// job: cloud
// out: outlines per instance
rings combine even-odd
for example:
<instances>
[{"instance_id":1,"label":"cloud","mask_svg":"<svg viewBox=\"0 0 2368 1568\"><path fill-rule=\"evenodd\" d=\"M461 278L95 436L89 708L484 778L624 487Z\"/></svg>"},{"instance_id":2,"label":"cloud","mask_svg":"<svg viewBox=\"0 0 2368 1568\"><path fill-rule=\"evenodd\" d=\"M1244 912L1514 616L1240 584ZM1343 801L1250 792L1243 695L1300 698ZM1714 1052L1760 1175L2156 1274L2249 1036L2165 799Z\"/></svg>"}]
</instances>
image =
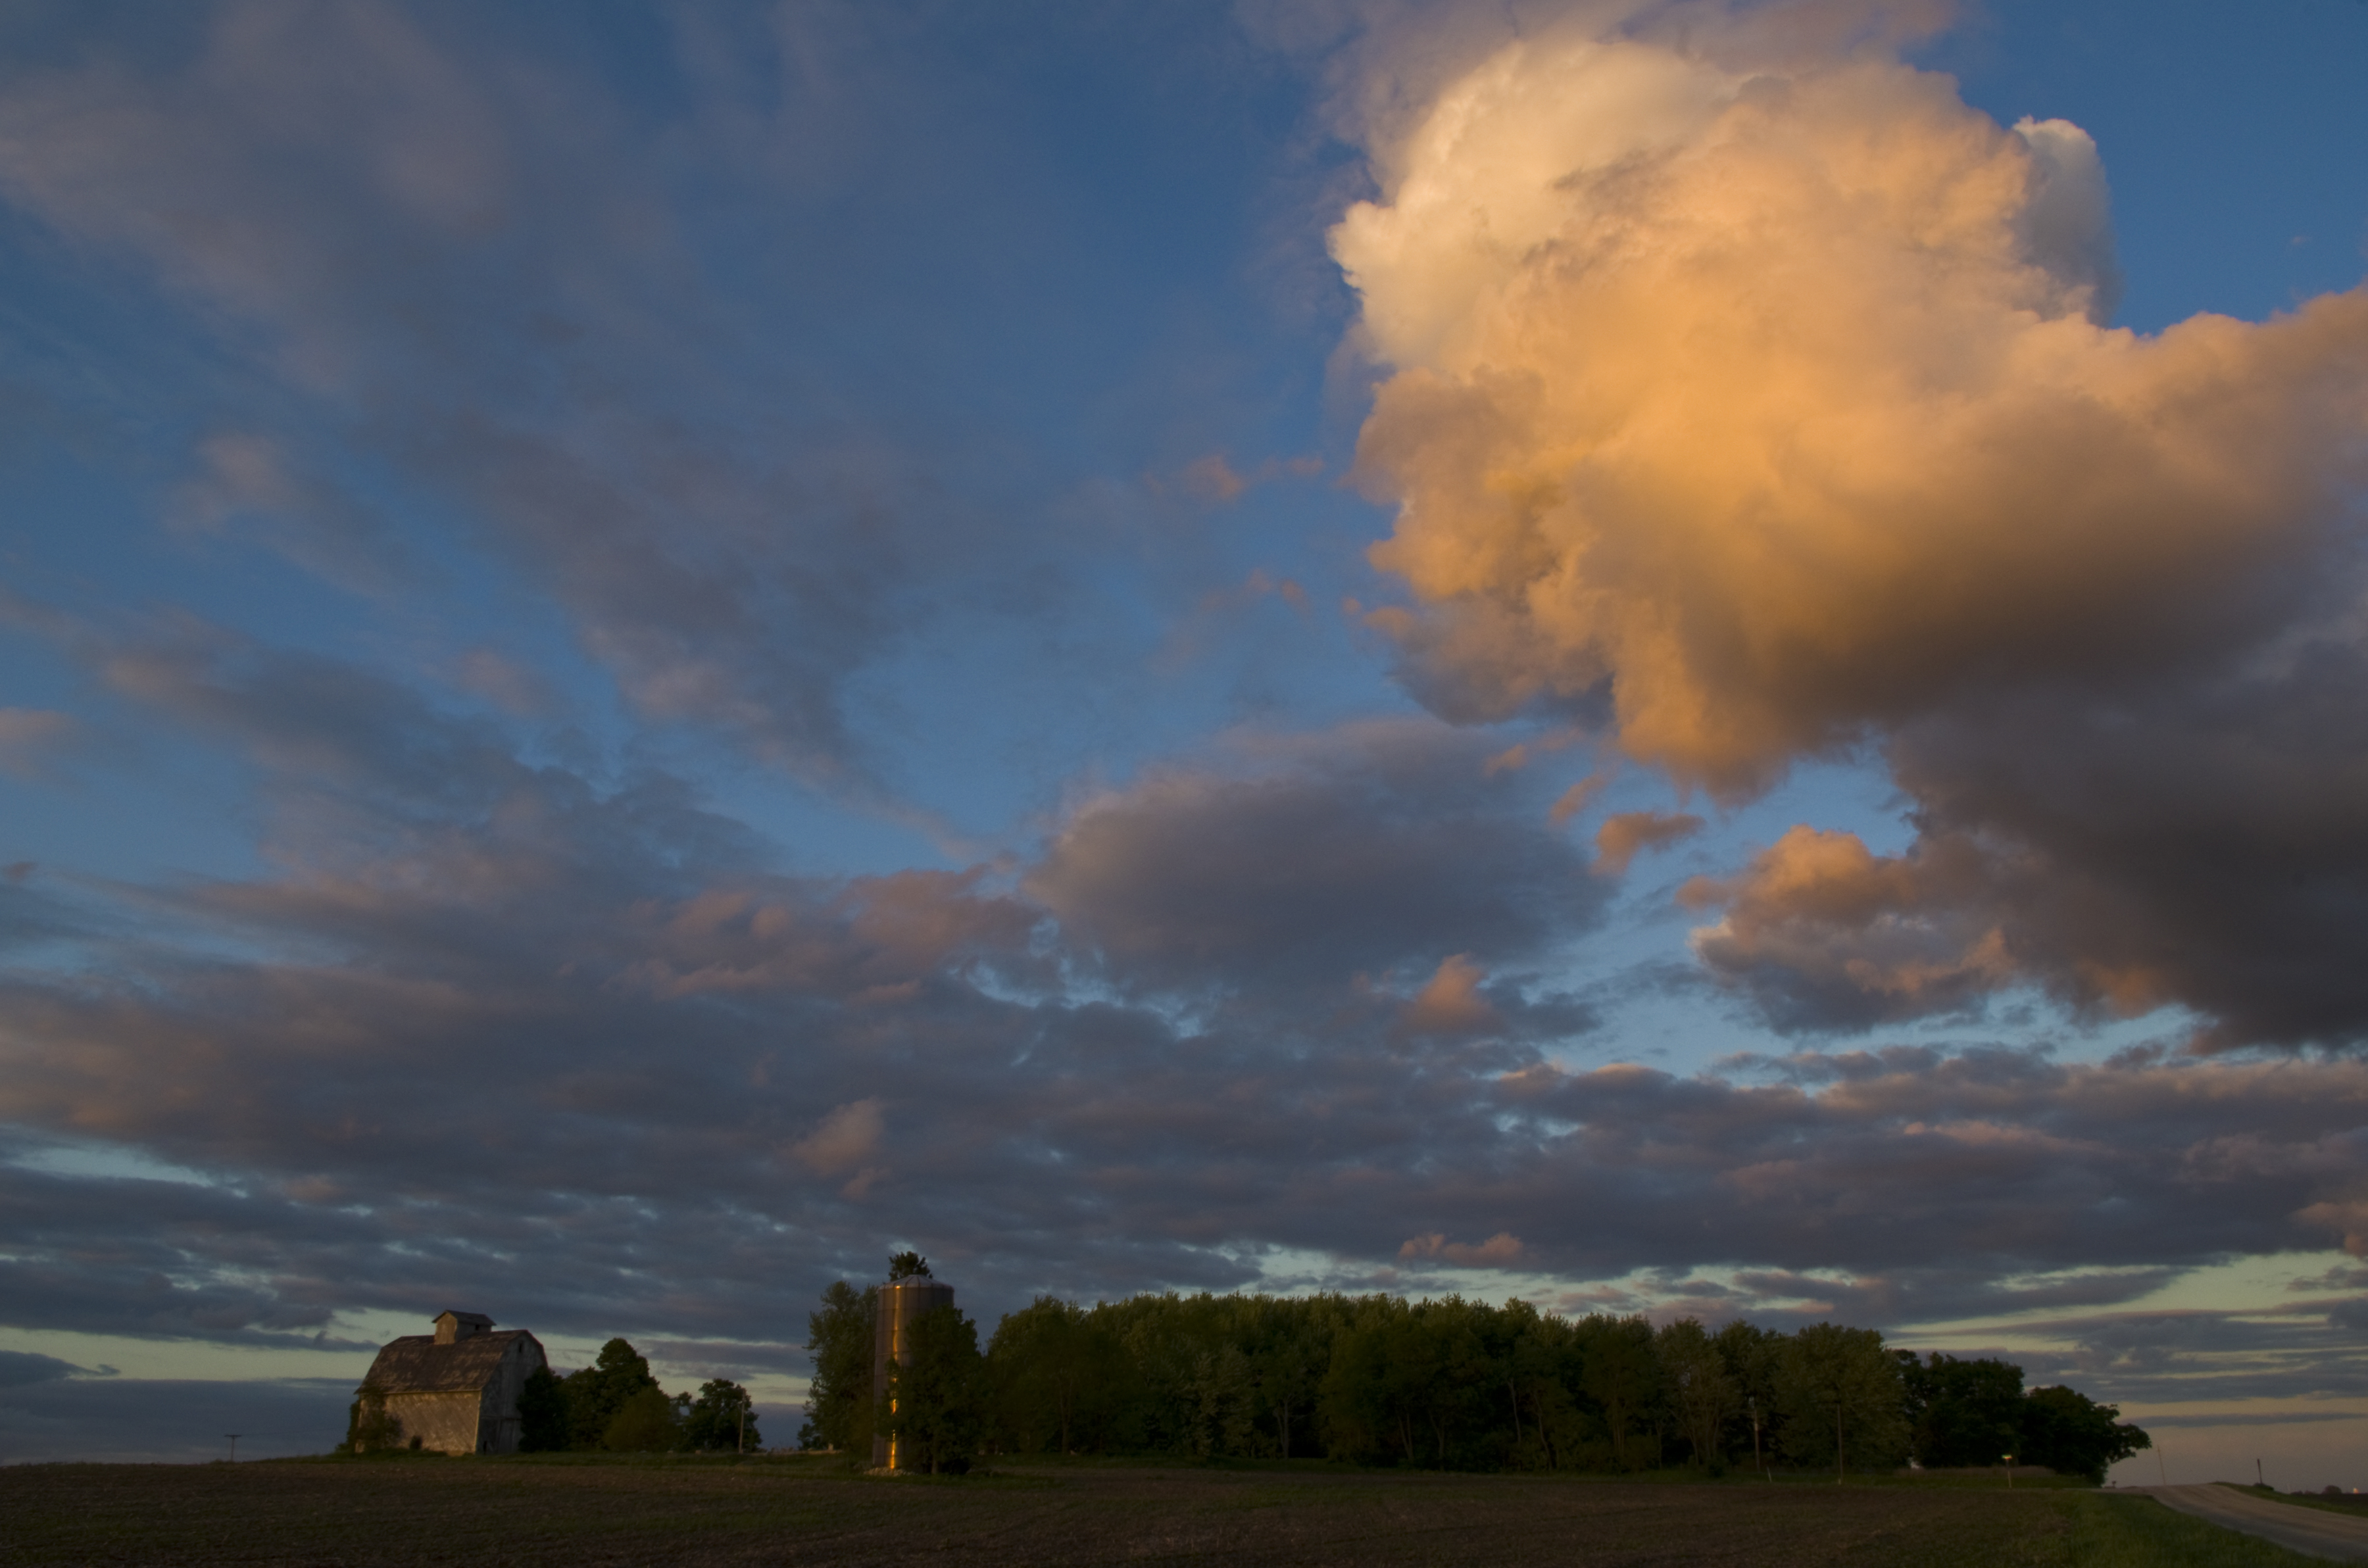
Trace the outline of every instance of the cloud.
<instances>
[{"instance_id":1,"label":"cloud","mask_svg":"<svg viewBox=\"0 0 2368 1568\"><path fill-rule=\"evenodd\" d=\"M94 1375L85 1369L67 1361L38 1353L0 1350L0 1389L10 1389L72 1377Z\"/></svg>"},{"instance_id":2,"label":"cloud","mask_svg":"<svg viewBox=\"0 0 2368 1568\"><path fill-rule=\"evenodd\" d=\"M1441 1260L1468 1267L1504 1267L1522 1260L1523 1247L1519 1238L1502 1232L1477 1244L1449 1242L1444 1235L1436 1233L1409 1239L1399 1248L1398 1257L1408 1260Z\"/></svg>"},{"instance_id":3,"label":"cloud","mask_svg":"<svg viewBox=\"0 0 2368 1568\"><path fill-rule=\"evenodd\" d=\"M1987 862L1970 845L1923 846L1900 857L1876 857L1855 835L1794 827L1730 881L1693 878L1679 892L1680 902L1696 908L1723 905L1724 918L1693 933L1693 949L1713 971L1748 989L1779 1028L1830 1028L1968 1007L2015 976L2004 930L1984 919Z\"/></svg>"},{"instance_id":4,"label":"cloud","mask_svg":"<svg viewBox=\"0 0 2368 1568\"><path fill-rule=\"evenodd\" d=\"M1548 813L1550 824L1558 828L1565 826L1571 819L1583 812L1609 781L1608 777L1599 773L1590 776L1569 787L1555 800Z\"/></svg>"},{"instance_id":5,"label":"cloud","mask_svg":"<svg viewBox=\"0 0 2368 1568\"><path fill-rule=\"evenodd\" d=\"M1022 533L1000 509L1022 489L996 439L922 428L906 359L894 379L748 345L834 340L846 301L812 278L814 213L846 227L832 187L877 176L882 126L930 95L825 94L759 21L722 44L685 18L647 62L682 87L674 111L627 108L582 58L583 40L353 0L299 8L227 0L133 55L94 46L12 72L0 85L0 197L89 259L135 268L211 335L225 369L245 381L251 419L197 436L164 510L183 534L249 540L358 593L416 587L428 560L508 574L511 591L547 596L643 722L706 729L811 783L877 800L889 790L843 694L848 682L928 636L991 636L997 605L1060 593L1059 527L1035 504ZM843 12L806 19L808 33L857 73L873 25ZM726 254L702 249L715 210L731 212ZM842 117L834 137L812 134L823 111Z\"/></svg>"},{"instance_id":6,"label":"cloud","mask_svg":"<svg viewBox=\"0 0 2368 1568\"><path fill-rule=\"evenodd\" d=\"M1246 474L1236 470L1224 452L1211 452L1190 462L1171 476L1151 476L1146 483L1156 494L1175 491L1205 506L1231 506L1254 488L1286 479L1306 480L1321 474L1324 465L1321 457L1268 458Z\"/></svg>"},{"instance_id":7,"label":"cloud","mask_svg":"<svg viewBox=\"0 0 2368 1568\"><path fill-rule=\"evenodd\" d=\"M420 570L381 517L325 480L296 472L280 443L268 437L247 433L222 433L203 440L198 448L199 471L180 485L168 518L176 530L192 534L217 533L236 525L255 529L266 544L324 579L359 594L382 597L419 580Z\"/></svg>"},{"instance_id":8,"label":"cloud","mask_svg":"<svg viewBox=\"0 0 2368 1568\"><path fill-rule=\"evenodd\" d=\"M2174 1001L2207 1017L2206 1044L2353 1042L2368 1028L2368 999L2336 950L2368 911L2368 831L2353 780L2368 764L2356 510L2368 457L2368 290L2319 298L2260 324L2203 315L2148 336L2105 325L2118 285L2102 165L2089 135L2061 119L2000 126L1863 38L1820 54L1787 10L1744 16L1693 8L1682 42L1660 38L1676 19L1585 14L1474 54L1367 133L1381 194L1347 210L1331 245L1360 299L1360 342L1389 369L1360 440L1359 476L1399 513L1372 557L1413 596L1371 618L1398 642L1412 688L1452 719L1487 720L1537 705L1600 712L1622 752L1730 801L1763 791L1795 761L1878 744L1918 813L1915 848L1846 870L1839 841L1795 835L1768 851L1697 945L1706 962L1789 1028L1837 1028L1970 1006L2001 987L2036 986L2081 1009L2137 1013Z\"/></svg>"},{"instance_id":9,"label":"cloud","mask_svg":"<svg viewBox=\"0 0 2368 1568\"><path fill-rule=\"evenodd\" d=\"M1482 737L1406 720L1298 735L1252 732L1077 803L1025 867L802 879L662 774L603 780L522 759L505 727L346 665L182 626L176 641L90 642L85 653L118 689L244 757L263 778L265 869L251 878L81 890L43 928L72 960L0 975L0 1119L39 1139L101 1140L194 1174L170 1182L0 1165L1 1298L18 1324L281 1346L350 1339L345 1312L430 1312L462 1298L541 1332L768 1342L783 1301L877 1269L882 1234L911 1237L985 1310L1053 1289L1086 1294L1247 1284L1271 1251L1337 1257L1336 1285L1435 1234L1440 1260L1584 1281L1668 1270L1666 1298L1776 1319L1821 1301L1877 1324L2130 1298L2147 1278L2241 1251L2340 1245L2368 1180L2362 1063L2127 1060L2066 1066L2034 1050L1917 1047L1742 1059L1692 1078L1631 1062L1576 1070L1543 1056L1593 1026L1545 960L1591 932L1606 889L1538 809L1551 785L1488 763ZM1918 881L1859 851L1786 862L1798 896L1844 923Z\"/></svg>"},{"instance_id":10,"label":"cloud","mask_svg":"<svg viewBox=\"0 0 2368 1568\"><path fill-rule=\"evenodd\" d=\"M1918 802L1916 840L1901 854L1877 857L1853 837L1794 829L1737 878L1693 885L1690 898L1725 908L1724 920L1697 933L1696 949L1713 972L1748 993L1787 1028L1848 1028L1922 1012L1962 1010L2003 989L2035 988L2086 1014L2131 1017L2175 1002L2204 1017L2195 1044L2349 1044L2368 1029L2368 986L2346 956L2368 908L2368 811L2356 782L2368 775L2368 721L2361 717L2368 659L2358 650L2320 645L2301 648L2282 667L2101 709L2053 692L1964 707L1905 728L1889 747L1895 775Z\"/></svg>"},{"instance_id":11,"label":"cloud","mask_svg":"<svg viewBox=\"0 0 2368 1568\"><path fill-rule=\"evenodd\" d=\"M1636 854L1643 850L1659 848L1700 833L1706 824L1699 815L1648 811L1613 814L1600 826L1596 837L1598 852L1597 869L1606 875L1623 875Z\"/></svg>"},{"instance_id":12,"label":"cloud","mask_svg":"<svg viewBox=\"0 0 2368 1568\"><path fill-rule=\"evenodd\" d=\"M1486 1029L1499 1023L1498 1016L1478 992L1487 971L1473 961L1470 954L1456 954L1444 959L1432 977L1409 1002L1403 1016L1404 1028L1417 1033L1469 1033Z\"/></svg>"},{"instance_id":13,"label":"cloud","mask_svg":"<svg viewBox=\"0 0 2368 1568\"><path fill-rule=\"evenodd\" d=\"M39 778L46 773L59 753L71 744L81 729L72 716L58 710L0 707L0 773L22 778Z\"/></svg>"},{"instance_id":14,"label":"cloud","mask_svg":"<svg viewBox=\"0 0 2368 1568\"><path fill-rule=\"evenodd\" d=\"M351 1338L345 1312L430 1312L462 1298L539 1331L761 1342L826 1278L875 1272L882 1234L911 1237L984 1309L1055 1288L1083 1294L1246 1284L1273 1250L1342 1259L1335 1284L1434 1234L1446 1262L1522 1267L1574 1281L1665 1268L1675 1298L1780 1315L1818 1291L1875 1322L1943 1319L2020 1301L2002 1278L2089 1268L2088 1297L2237 1251L2339 1245L2368 1177L2360 1063L2187 1062L2065 1066L2032 1050L1907 1048L1743 1060L1691 1078L1634 1063L1574 1070L1542 1054L1591 1022L1553 986L1545 957L1589 936L1605 888L1538 810L1551 784L1487 765L1482 738L1418 721L1295 735L1251 733L1075 806L1030 866L849 879L797 878L664 775L602 780L520 759L506 729L339 664L185 629L178 642L93 645L88 655L119 689L243 756L265 779L264 869L251 878L89 889L49 930L73 960L0 976L0 1118L40 1139L100 1140L196 1174L172 1182L0 1165L0 1238L15 1323L280 1346ZM1687 1274L1709 1258L1750 1275L1724 1294Z\"/></svg>"},{"instance_id":15,"label":"cloud","mask_svg":"<svg viewBox=\"0 0 2368 1568\"><path fill-rule=\"evenodd\" d=\"M867 1098L836 1108L813 1133L791 1146L791 1153L814 1171L825 1175L853 1171L877 1152L885 1128L881 1104L877 1098Z\"/></svg>"},{"instance_id":16,"label":"cloud","mask_svg":"<svg viewBox=\"0 0 2368 1568\"><path fill-rule=\"evenodd\" d=\"M1440 725L1391 721L1299 739L1242 733L1212 766L1156 769L1130 788L1087 799L1066 818L1025 881L1026 892L1057 915L1070 937L1101 951L1118 971L1157 985L1204 986L1215 981L1341 984L1353 975L1461 949L1492 962L1533 957L1598 919L1603 895L1584 878L1584 859L1523 812L1519 780L1488 775L1477 744Z\"/></svg>"}]
</instances>

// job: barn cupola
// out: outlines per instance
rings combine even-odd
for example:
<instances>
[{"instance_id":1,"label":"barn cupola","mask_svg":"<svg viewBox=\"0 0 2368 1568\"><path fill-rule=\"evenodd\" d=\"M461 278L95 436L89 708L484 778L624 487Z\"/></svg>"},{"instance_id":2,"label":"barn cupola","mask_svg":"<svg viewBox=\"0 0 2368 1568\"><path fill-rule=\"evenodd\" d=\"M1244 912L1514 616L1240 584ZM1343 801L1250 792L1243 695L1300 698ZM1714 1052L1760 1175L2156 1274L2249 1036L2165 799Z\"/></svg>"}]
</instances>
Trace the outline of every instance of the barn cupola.
<instances>
[{"instance_id":1,"label":"barn cupola","mask_svg":"<svg viewBox=\"0 0 2368 1568\"><path fill-rule=\"evenodd\" d=\"M435 1342L439 1345L450 1345L488 1331L493 1327L494 1320L483 1314L447 1310L435 1319Z\"/></svg>"}]
</instances>

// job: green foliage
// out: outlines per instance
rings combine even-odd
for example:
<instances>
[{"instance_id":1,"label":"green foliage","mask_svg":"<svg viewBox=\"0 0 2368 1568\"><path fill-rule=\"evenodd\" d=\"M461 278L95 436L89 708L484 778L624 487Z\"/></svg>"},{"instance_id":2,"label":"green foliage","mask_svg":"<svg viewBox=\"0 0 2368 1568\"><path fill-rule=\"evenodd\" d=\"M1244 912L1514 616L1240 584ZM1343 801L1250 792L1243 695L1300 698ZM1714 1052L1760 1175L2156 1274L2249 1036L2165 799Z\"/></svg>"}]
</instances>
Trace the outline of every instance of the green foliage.
<instances>
[{"instance_id":1,"label":"green foliage","mask_svg":"<svg viewBox=\"0 0 2368 1568\"><path fill-rule=\"evenodd\" d=\"M732 1381L717 1379L704 1382L684 1415L678 1446L689 1451L760 1451L762 1445L756 1416L746 1390Z\"/></svg>"},{"instance_id":2,"label":"green foliage","mask_svg":"<svg viewBox=\"0 0 2368 1568\"><path fill-rule=\"evenodd\" d=\"M1649 1323L1640 1316L1618 1319L1591 1316L1581 1324L1584 1350L1583 1388L1599 1408L1610 1437L1614 1465L1624 1471L1648 1468L1659 1462L1658 1418L1666 1388L1663 1370L1655 1355L1654 1335Z\"/></svg>"},{"instance_id":3,"label":"green foliage","mask_svg":"<svg viewBox=\"0 0 2368 1568\"><path fill-rule=\"evenodd\" d=\"M1907 1437L1904 1391L1896 1360L1884 1349L1879 1333L1821 1323L1803 1328L1786 1344L1775 1368L1774 1394L1782 1423L1780 1438L1786 1452L1804 1463L1835 1466L1838 1482L1853 1464L1861 1471L1893 1467L1905 1457Z\"/></svg>"},{"instance_id":4,"label":"green foliage","mask_svg":"<svg viewBox=\"0 0 2368 1568\"><path fill-rule=\"evenodd\" d=\"M973 1329L942 1383L962 1396L925 1393L908 1420L946 1423L946 1453L1153 1455L1200 1462L1311 1457L1422 1470L1642 1472L1679 1460L1713 1475L1754 1458L1754 1413L1761 1458L1868 1473L1895 1468L1927 1443L1986 1443L1999 1386L2019 1385L2020 1373L1999 1363L1895 1356L1875 1333L1825 1324L1788 1335L1735 1322L1712 1334L1690 1319L1656 1330L1643 1317L1561 1317L1527 1303L1326 1295L1298 1298L1163 1294L1081 1306L1046 1296L1003 1318L978 1364ZM873 1297L839 1283L809 1321L816 1371L801 1444L869 1454ZM2025 1462L2061 1464L2087 1476L2096 1451L2120 1457L2136 1429L2114 1426L2111 1408L2051 1400L2041 1403L2054 1460L2025 1440ZM898 1376L915 1389L938 1372L919 1368Z\"/></svg>"},{"instance_id":5,"label":"green foliage","mask_svg":"<svg viewBox=\"0 0 2368 1568\"><path fill-rule=\"evenodd\" d=\"M2023 1402L2020 1458L2023 1462L2044 1465L2060 1472L2078 1474L2100 1483L2110 1464L2152 1447L2150 1437L2135 1426L2118 1422L2119 1407L2097 1403L2067 1387L2055 1386L2032 1390Z\"/></svg>"},{"instance_id":6,"label":"green foliage","mask_svg":"<svg viewBox=\"0 0 2368 1568\"><path fill-rule=\"evenodd\" d=\"M1698 1321L1689 1318L1668 1324L1656 1335L1652 1350L1661 1368L1674 1425L1689 1445L1691 1463L1709 1471L1724 1471L1726 1457L1725 1436L1728 1424L1743 1404L1738 1382L1727 1369L1718 1348Z\"/></svg>"},{"instance_id":7,"label":"green foliage","mask_svg":"<svg viewBox=\"0 0 2368 1568\"><path fill-rule=\"evenodd\" d=\"M561 1451L570 1448L569 1398L566 1382L545 1368L538 1368L526 1379L518 1398L520 1430L519 1452Z\"/></svg>"},{"instance_id":8,"label":"green foliage","mask_svg":"<svg viewBox=\"0 0 2368 1568\"><path fill-rule=\"evenodd\" d=\"M891 1283L915 1278L928 1278L933 1277L926 1259L916 1251L909 1250L892 1255L888 1278Z\"/></svg>"},{"instance_id":9,"label":"green foliage","mask_svg":"<svg viewBox=\"0 0 2368 1568\"><path fill-rule=\"evenodd\" d=\"M590 1451L606 1447L609 1430L626 1405L637 1396L658 1386L645 1361L624 1338L612 1338L604 1345L592 1366L571 1374L564 1380L571 1448Z\"/></svg>"},{"instance_id":10,"label":"green foliage","mask_svg":"<svg viewBox=\"0 0 2368 1568\"><path fill-rule=\"evenodd\" d=\"M983 1429L985 1381L973 1323L952 1307L945 1305L920 1314L908 1325L909 1363L891 1363L888 1408L880 1415L896 1445L898 1468L955 1474L969 1470Z\"/></svg>"},{"instance_id":11,"label":"green foliage","mask_svg":"<svg viewBox=\"0 0 2368 1568\"><path fill-rule=\"evenodd\" d=\"M384 1392L367 1382L356 1391L358 1396L349 1406L348 1430L345 1441L336 1451L356 1455L401 1449L405 1437L400 1420L386 1409Z\"/></svg>"},{"instance_id":12,"label":"green foliage","mask_svg":"<svg viewBox=\"0 0 2368 1568\"><path fill-rule=\"evenodd\" d=\"M680 1447L684 1416L677 1398L670 1397L654 1383L629 1397L604 1430L601 1448L613 1452L664 1452Z\"/></svg>"},{"instance_id":13,"label":"green foliage","mask_svg":"<svg viewBox=\"0 0 2368 1568\"><path fill-rule=\"evenodd\" d=\"M824 1290L821 1310L810 1314L807 1348L813 1369L799 1446L806 1450L832 1449L848 1455L858 1463L869 1464L872 1435L872 1369L877 1286L859 1290L840 1280Z\"/></svg>"},{"instance_id":14,"label":"green foliage","mask_svg":"<svg viewBox=\"0 0 2368 1568\"><path fill-rule=\"evenodd\" d=\"M2022 1369L1994 1358L1963 1360L1935 1352L1920 1363L1911 1352L1896 1353L1906 1395L1911 1449L1918 1462L1930 1469L1998 1465L2006 1454L2024 1455Z\"/></svg>"},{"instance_id":15,"label":"green foliage","mask_svg":"<svg viewBox=\"0 0 2368 1568\"><path fill-rule=\"evenodd\" d=\"M1003 1319L992 1338L987 1358L991 1368L989 1402L997 1439L1011 1451L1075 1454L1081 1440L1090 1445L1105 1435L1108 1409L1120 1375L1121 1350L1108 1324L1072 1304L1046 1296Z\"/></svg>"},{"instance_id":16,"label":"green foliage","mask_svg":"<svg viewBox=\"0 0 2368 1568\"><path fill-rule=\"evenodd\" d=\"M1775 1376L1786 1337L1739 1320L1724 1325L1711 1339L1724 1368L1737 1391L1737 1408L1727 1426L1728 1451L1739 1456L1749 1453L1756 1467L1764 1469L1774 1452L1773 1442L1778 1413Z\"/></svg>"}]
</instances>

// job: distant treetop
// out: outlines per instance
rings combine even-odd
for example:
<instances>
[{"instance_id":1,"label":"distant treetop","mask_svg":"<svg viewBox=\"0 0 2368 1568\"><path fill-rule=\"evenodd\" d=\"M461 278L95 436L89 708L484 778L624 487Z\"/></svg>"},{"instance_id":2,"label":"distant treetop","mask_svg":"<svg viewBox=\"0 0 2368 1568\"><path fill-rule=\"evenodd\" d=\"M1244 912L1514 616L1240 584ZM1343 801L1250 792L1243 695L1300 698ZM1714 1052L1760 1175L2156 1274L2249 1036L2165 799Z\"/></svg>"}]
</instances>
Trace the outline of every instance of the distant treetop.
<instances>
[{"instance_id":1,"label":"distant treetop","mask_svg":"<svg viewBox=\"0 0 2368 1568\"><path fill-rule=\"evenodd\" d=\"M933 1277L926 1258L915 1251L908 1250L894 1255L891 1257L888 1278L893 1282L910 1278L929 1278Z\"/></svg>"}]
</instances>

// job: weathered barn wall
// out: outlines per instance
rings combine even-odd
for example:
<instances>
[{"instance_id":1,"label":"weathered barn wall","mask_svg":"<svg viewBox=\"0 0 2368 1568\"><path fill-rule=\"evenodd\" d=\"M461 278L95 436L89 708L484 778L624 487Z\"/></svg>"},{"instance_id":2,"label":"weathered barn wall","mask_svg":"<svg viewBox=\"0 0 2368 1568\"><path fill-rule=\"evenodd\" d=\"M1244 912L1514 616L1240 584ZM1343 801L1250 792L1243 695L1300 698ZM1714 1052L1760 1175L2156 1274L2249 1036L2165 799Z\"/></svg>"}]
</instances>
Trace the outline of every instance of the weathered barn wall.
<instances>
[{"instance_id":1,"label":"weathered barn wall","mask_svg":"<svg viewBox=\"0 0 2368 1568\"><path fill-rule=\"evenodd\" d=\"M416 1437L423 1449L456 1454L477 1453L483 1396L475 1392L391 1393L385 1399L386 1411L401 1423L403 1445L407 1447Z\"/></svg>"}]
</instances>

